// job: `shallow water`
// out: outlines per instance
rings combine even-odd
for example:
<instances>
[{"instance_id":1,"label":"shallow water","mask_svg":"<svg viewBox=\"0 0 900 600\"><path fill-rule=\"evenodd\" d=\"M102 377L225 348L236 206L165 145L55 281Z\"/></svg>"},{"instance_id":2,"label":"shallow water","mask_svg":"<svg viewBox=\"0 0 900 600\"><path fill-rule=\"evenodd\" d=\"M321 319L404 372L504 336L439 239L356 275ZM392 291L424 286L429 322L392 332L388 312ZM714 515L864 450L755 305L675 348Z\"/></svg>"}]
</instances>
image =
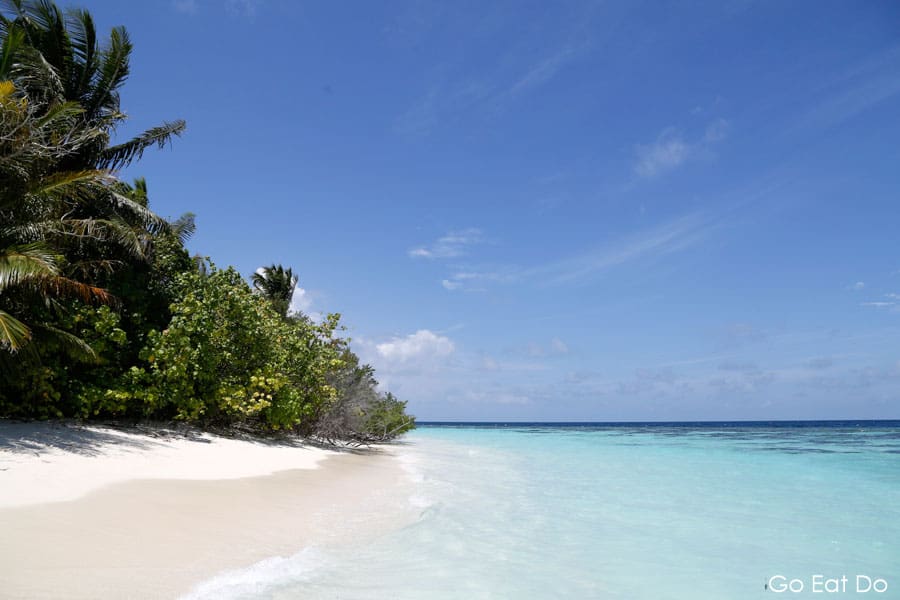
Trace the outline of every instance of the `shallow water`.
<instances>
[{"instance_id":1,"label":"shallow water","mask_svg":"<svg viewBox=\"0 0 900 600\"><path fill-rule=\"evenodd\" d=\"M267 599L324 598L358 599L505 598L739 599L773 597L765 585L776 575L799 580L804 592L780 594L784 597L816 597L814 576L821 575L820 590L835 589L825 579L847 577L843 593L825 593L825 597L900 597L900 422L855 423L551 426L538 424L495 426L425 426L408 436L399 454L417 483L414 495L407 500L422 512L415 523L364 546L340 551L306 548L293 557L277 558L212 580L192 597ZM884 580L888 592L856 593L857 575Z\"/></svg>"}]
</instances>

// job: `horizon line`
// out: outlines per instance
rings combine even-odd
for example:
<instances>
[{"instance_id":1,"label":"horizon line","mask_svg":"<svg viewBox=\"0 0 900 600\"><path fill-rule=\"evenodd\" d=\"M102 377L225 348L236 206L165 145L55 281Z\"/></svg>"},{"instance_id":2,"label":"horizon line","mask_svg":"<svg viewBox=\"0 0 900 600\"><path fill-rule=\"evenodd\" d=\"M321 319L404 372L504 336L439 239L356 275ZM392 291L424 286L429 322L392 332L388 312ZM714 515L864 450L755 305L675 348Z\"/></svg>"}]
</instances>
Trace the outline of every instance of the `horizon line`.
<instances>
[{"instance_id":1,"label":"horizon line","mask_svg":"<svg viewBox=\"0 0 900 600\"><path fill-rule=\"evenodd\" d=\"M568 424L576 424L592 425L601 424L663 424L708 423L712 424L721 423L837 423L860 422L900 422L900 417L896 418L840 418L818 419L758 419L694 420L630 420L608 421L588 421L576 420L572 421L558 420L545 421L529 420L519 420L501 421L495 420L485 421L463 420L427 420L417 421L416 425L439 424Z\"/></svg>"}]
</instances>

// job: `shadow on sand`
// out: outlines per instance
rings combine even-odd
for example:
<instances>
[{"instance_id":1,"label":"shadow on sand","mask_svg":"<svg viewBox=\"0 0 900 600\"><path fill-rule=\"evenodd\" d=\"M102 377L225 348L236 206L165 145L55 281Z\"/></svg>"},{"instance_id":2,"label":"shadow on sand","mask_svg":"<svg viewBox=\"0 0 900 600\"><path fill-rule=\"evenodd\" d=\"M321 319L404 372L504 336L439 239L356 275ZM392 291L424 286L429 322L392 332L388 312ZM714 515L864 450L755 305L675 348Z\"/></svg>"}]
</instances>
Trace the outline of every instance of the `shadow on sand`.
<instances>
[{"instance_id":1,"label":"shadow on sand","mask_svg":"<svg viewBox=\"0 0 900 600\"><path fill-rule=\"evenodd\" d=\"M211 439L200 430L193 427L168 423L129 424L109 423L82 424L77 422L56 421L42 422L11 422L0 420L0 452L40 455L42 451L53 449L85 456L98 456L111 446L123 447L135 450L151 450L163 441L178 438L201 443L211 443ZM384 452L377 446L343 446L288 435L264 436L232 429L223 431L214 430L207 433L252 443L273 446L306 447L312 446L348 454L369 455Z\"/></svg>"},{"instance_id":2,"label":"shadow on sand","mask_svg":"<svg viewBox=\"0 0 900 600\"><path fill-rule=\"evenodd\" d=\"M102 453L102 449L111 445L128 447L138 450L150 449L158 444L152 437L117 435L114 431L101 428L87 428L73 424L53 422L43 423L0 423L0 451L38 455L49 448L87 456L96 456ZM146 434L146 432L133 431L136 433Z\"/></svg>"}]
</instances>

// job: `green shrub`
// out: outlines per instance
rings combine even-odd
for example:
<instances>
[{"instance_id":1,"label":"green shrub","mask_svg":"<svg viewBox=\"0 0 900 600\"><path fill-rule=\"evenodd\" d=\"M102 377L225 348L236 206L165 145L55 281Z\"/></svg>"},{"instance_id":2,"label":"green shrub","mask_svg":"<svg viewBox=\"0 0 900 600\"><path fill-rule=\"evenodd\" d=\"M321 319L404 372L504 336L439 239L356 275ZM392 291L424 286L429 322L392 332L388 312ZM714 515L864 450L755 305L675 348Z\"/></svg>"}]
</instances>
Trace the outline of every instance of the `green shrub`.
<instances>
[{"instance_id":1,"label":"green shrub","mask_svg":"<svg viewBox=\"0 0 900 600\"><path fill-rule=\"evenodd\" d=\"M166 330L151 332L141 356L147 367L132 369L123 388L133 397L143 402L147 414L215 424L247 423L267 429L302 429L311 425L317 414L333 400L336 392L326 381L327 372L340 364L339 349L342 342L333 337L339 317L333 314L321 326L302 319L286 319L279 315L265 299L255 294L233 268L218 270L211 266L208 274L188 273L181 276L178 283L183 295L171 308L172 318Z\"/></svg>"}]
</instances>

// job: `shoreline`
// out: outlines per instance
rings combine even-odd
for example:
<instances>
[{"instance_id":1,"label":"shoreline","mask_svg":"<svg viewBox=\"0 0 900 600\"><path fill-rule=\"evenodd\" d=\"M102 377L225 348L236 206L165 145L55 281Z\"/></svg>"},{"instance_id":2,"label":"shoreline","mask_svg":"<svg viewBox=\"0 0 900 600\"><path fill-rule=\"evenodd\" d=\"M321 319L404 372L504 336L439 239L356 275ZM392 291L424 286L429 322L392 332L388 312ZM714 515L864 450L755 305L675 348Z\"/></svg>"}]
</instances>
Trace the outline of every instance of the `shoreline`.
<instances>
[{"instance_id":1,"label":"shoreline","mask_svg":"<svg viewBox=\"0 0 900 600\"><path fill-rule=\"evenodd\" d=\"M378 449L364 455L332 451L293 444L261 443L202 434L199 439L155 437L121 432L131 444L112 437L109 429L29 424L24 437L21 425L0 425L0 470L0 504L0 531L4 531L4 543L0 548L0 586L6 598L94 598L98 597L177 598L190 594L197 586L226 571L248 567L265 559L296 554L306 548L362 543L400 527L415 518L408 501L413 483L391 450ZM25 440L29 445L11 451L10 440ZM67 448L55 437L64 434Z\"/></svg>"}]
</instances>

